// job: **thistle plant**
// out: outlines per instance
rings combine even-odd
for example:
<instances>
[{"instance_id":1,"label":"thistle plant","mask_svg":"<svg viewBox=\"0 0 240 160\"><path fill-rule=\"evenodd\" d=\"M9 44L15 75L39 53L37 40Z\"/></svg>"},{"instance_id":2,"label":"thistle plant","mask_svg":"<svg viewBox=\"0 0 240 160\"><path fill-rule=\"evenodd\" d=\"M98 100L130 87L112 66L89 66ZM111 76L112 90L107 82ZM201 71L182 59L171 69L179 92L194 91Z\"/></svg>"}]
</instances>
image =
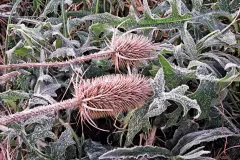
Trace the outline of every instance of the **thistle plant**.
<instances>
[{"instance_id":1,"label":"thistle plant","mask_svg":"<svg viewBox=\"0 0 240 160\"><path fill-rule=\"evenodd\" d=\"M141 35L128 34L128 35L117 36L113 36L112 40L109 44L108 43L106 48L99 52L85 56L80 57L63 62L57 62L35 63L30 63L16 64L0 65L0 69L22 68L35 67L56 67L63 66L71 64L78 62L83 62L95 59L106 58L110 58L112 59L116 69L119 69L119 67L123 67L132 66L140 61L144 59L150 59L153 57L149 57L155 52L153 51L161 50L164 48L160 46L162 45L152 43L148 38Z\"/></svg>"},{"instance_id":2,"label":"thistle plant","mask_svg":"<svg viewBox=\"0 0 240 160\"><path fill-rule=\"evenodd\" d=\"M22 111L11 115L5 116L0 118L0 124L5 125L12 122L17 122L26 118L30 117L49 113L65 109L78 107L79 109L81 120L85 120L91 124L92 119L108 116L113 116L120 113L125 112L132 109L141 107L147 100L152 94L152 89L149 82L147 78L139 75L122 75L119 74L115 75L109 75L100 77L93 79L88 79L84 81L80 82L76 82L74 85L76 94L74 98L50 105L44 106L39 106L32 109Z\"/></svg>"},{"instance_id":3,"label":"thistle plant","mask_svg":"<svg viewBox=\"0 0 240 160\"><path fill-rule=\"evenodd\" d=\"M116 69L129 67L132 66L136 65L142 60L147 60L152 58L151 56L153 55L154 51L158 50L162 47L158 47L157 44L153 44L147 37L140 35L131 34L128 34L117 37L118 36L113 36L113 38L111 42L108 46L108 50L115 53L115 54L111 55Z\"/></svg>"}]
</instances>

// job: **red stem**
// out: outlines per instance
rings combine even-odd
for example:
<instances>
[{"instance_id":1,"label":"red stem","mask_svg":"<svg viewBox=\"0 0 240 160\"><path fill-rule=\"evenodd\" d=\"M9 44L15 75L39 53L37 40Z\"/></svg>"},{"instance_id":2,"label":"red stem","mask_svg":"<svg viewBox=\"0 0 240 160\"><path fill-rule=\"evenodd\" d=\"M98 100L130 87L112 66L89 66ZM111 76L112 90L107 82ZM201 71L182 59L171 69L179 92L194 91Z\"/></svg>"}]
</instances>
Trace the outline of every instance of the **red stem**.
<instances>
[{"instance_id":1,"label":"red stem","mask_svg":"<svg viewBox=\"0 0 240 160\"><path fill-rule=\"evenodd\" d=\"M67 100L57 103L45 106L41 106L33 108L34 109L25 110L21 112L18 112L14 114L6 116L1 117L0 120L0 124L2 125L6 125L9 123L13 122L17 122L26 118L27 118L31 117L45 114L61 110L62 109L73 108L81 104L81 100L79 100L75 98L72 99L68 100Z\"/></svg>"},{"instance_id":2,"label":"red stem","mask_svg":"<svg viewBox=\"0 0 240 160\"><path fill-rule=\"evenodd\" d=\"M56 62L40 63L30 63L16 64L0 65L0 69L7 69L20 68L37 67L52 67L63 66L71 64L77 62L84 62L93 59L102 58L110 56L115 52L105 51L101 51L95 54L91 54L86 56L79 57L68 61L62 62Z\"/></svg>"},{"instance_id":3,"label":"red stem","mask_svg":"<svg viewBox=\"0 0 240 160\"><path fill-rule=\"evenodd\" d=\"M0 84L4 84L5 83L12 77L20 75L21 73L17 71L13 71L13 72L8 73L1 76L0 77Z\"/></svg>"}]
</instances>

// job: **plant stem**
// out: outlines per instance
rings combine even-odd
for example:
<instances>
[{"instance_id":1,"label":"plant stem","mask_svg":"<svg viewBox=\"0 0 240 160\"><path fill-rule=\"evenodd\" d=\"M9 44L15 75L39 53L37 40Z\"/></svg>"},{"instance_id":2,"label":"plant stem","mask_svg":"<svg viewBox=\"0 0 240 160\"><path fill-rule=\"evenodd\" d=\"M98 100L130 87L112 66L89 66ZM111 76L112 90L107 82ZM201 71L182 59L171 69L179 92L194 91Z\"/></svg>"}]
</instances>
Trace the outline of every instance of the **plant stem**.
<instances>
[{"instance_id":1,"label":"plant stem","mask_svg":"<svg viewBox=\"0 0 240 160\"><path fill-rule=\"evenodd\" d=\"M72 64L76 62L83 62L94 59L107 57L111 56L114 52L106 51L101 51L95 54L91 54L86 56L79 57L68 61L62 62L55 62L39 63L30 63L16 64L0 65L0 69L7 69L20 68L37 67L55 67L68 65Z\"/></svg>"},{"instance_id":2,"label":"plant stem","mask_svg":"<svg viewBox=\"0 0 240 160\"><path fill-rule=\"evenodd\" d=\"M20 75L21 73L17 71L14 71L9 73L2 75L4 76L0 76L0 84L4 84L5 83L12 77L14 77Z\"/></svg>"},{"instance_id":3,"label":"plant stem","mask_svg":"<svg viewBox=\"0 0 240 160\"><path fill-rule=\"evenodd\" d=\"M77 99L78 98L72 98L74 99L67 100L57 103L45 106L41 106L33 108L34 109L25 110L21 112L18 112L14 114L6 116L0 118L0 124L3 125L7 125L9 123L13 122L17 122L26 118L27 118L31 117L45 114L57 111L62 109L73 108L80 104L81 104L82 101Z\"/></svg>"}]
</instances>

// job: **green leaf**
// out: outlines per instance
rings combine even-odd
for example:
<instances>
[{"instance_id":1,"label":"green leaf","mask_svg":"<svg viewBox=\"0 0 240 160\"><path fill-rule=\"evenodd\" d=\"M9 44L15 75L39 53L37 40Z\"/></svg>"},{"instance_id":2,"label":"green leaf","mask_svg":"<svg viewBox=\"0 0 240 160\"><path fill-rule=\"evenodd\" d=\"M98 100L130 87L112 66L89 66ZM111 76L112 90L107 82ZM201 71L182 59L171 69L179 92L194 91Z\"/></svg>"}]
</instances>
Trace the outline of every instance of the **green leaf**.
<instances>
[{"instance_id":1,"label":"green leaf","mask_svg":"<svg viewBox=\"0 0 240 160\"><path fill-rule=\"evenodd\" d=\"M232 1L231 1L229 9L230 7L231 11L232 12L236 11L239 7L240 5L239 0L234 0Z\"/></svg>"},{"instance_id":2,"label":"green leaf","mask_svg":"<svg viewBox=\"0 0 240 160\"><path fill-rule=\"evenodd\" d=\"M152 15L150 7L149 9L148 1L147 0L143 0L144 13L144 17L147 18L152 18Z\"/></svg>"},{"instance_id":3,"label":"green leaf","mask_svg":"<svg viewBox=\"0 0 240 160\"><path fill-rule=\"evenodd\" d=\"M195 59L197 59L198 55L196 48L196 44L195 44L194 40L189 32L188 33L187 27L187 23L189 22L185 22L184 25L183 29L181 31L181 36L184 43L185 49L186 47L187 54L192 60Z\"/></svg>"},{"instance_id":4,"label":"green leaf","mask_svg":"<svg viewBox=\"0 0 240 160\"><path fill-rule=\"evenodd\" d=\"M193 94L192 94L188 96L192 99L196 99L198 103L200 106L202 113L198 119L201 119L208 118L208 116L210 109L214 104L212 104L213 100L215 100L218 96L216 92L217 86L217 81L214 77L210 75L211 76L201 76L200 79L200 83L197 89Z\"/></svg>"},{"instance_id":5,"label":"green leaf","mask_svg":"<svg viewBox=\"0 0 240 160\"><path fill-rule=\"evenodd\" d=\"M198 123L195 122L190 120L186 120L186 121L181 123L180 125L175 131L172 139L167 141L166 144L167 147L169 148L173 148L183 136L189 134L189 133L198 131L199 126Z\"/></svg>"},{"instance_id":6,"label":"green leaf","mask_svg":"<svg viewBox=\"0 0 240 160\"><path fill-rule=\"evenodd\" d=\"M164 73L165 82L167 86L171 89L176 87L180 85L185 83L190 80L195 79L195 71L193 70L189 70L185 68L176 67L172 67L165 57L159 53L158 58L162 66Z\"/></svg>"},{"instance_id":7,"label":"green leaf","mask_svg":"<svg viewBox=\"0 0 240 160\"><path fill-rule=\"evenodd\" d=\"M220 79L219 79L218 83L221 85L224 85L220 88L223 88L230 83L235 82L240 82L240 72L234 67L233 67L230 72L227 73L226 76Z\"/></svg>"},{"instance_id":8,"label":"green leaf","mask_svg":"<svg viewBox=\"0 0 240 160\"><path fill-rule=\"evenodd\" d=\"M82 18L81 21L87 21L91 20L95 23L101 23L106 24L112 26L116 26L122 23L121 26L127 30L128 30L141 27L155 27L163 29L169 29L178 28L182 26L182 23L192 18L192 16L188 14L186 14L182 16L173 16L166 18L156 18L144 17L139 20L138 20L134 17L130 15L129 15L126 17L120 18L117 16L112 15L108 13L101 13L103 14L99 14L89 15Z\"/></svg>"},{"instance_id":9,"label":"green leaf","mask_svg":"<svg viewBox=\"0 0 240 160\"><path fill-rule=\"evenodd\" d=\"M166 100L155 98L152 103L151 103L149 107L149 111L147 112L146 117L153 117L159 115L160 115L166 110L169 105Z\"/></svg>"},{"instance_id":10,"label":"green leaf","mask_svg":"<svg viewBox=\"0 0 240 160\"><path fill-rule=\"evenodd\" d=\"M110 70L112 66L110 61L104 60L92 60L91 64L90 65L89 67L88 65L88 69L85 74L85 75L90 78L91 77L101 76L104 75L109 74L109 70Z\"/></svg>"},{"instance_id":11,"label":"green leaf","mask_svg":"<svg viewBox=\"0 0 240 160\"><path fill-rule=\"evenodd\" d=\"M58 7L60 4L62 0L50 0L52 1L48 2L44 9L43 13L42 13L41 17L44 17L48 14L54 12L56 15L58 12Z\"/></svg>"},{"instance_id":12,"label":"green leaf","mask_svg":"<svg viewBox=\"0 0 240 160\"><path fill-rule=\"evenodd\" d=\"M188 86L187 85L183 85L179 86L178 87L173 89L169 92L164 92L164 80L163 69L161 68L156 75L154 79L153 87L155 88L155 98L151 105L150 104L149 110L146 116L149 117L157 116L166 110L168 105L167 100L171 100L180 104L183 108L183 117L187 115L188 111L192 108L196 109L197 111L197 115L193 118L197 118L200 116L201 112L200 106L198 104L196 100L191 99L183 94L188 90Z\"/></svg>"},{"instance_id":13,"label":"green leaf","mask_svg":"<svg viewBox=\"0 0 240 160\"><path fill-rule=\"evenodd\" d=\"M8 60L11 61L13 56L14 51L16 50L24 47L24 43L23 40L20 40L14 47L7 51L6 52L7 57L8 55Z\"/></svg>"},{"instance_id":14,"label":"green leaf","mask_svg":"<svg viewBox=\"0 0 240 160\"><path fill-rule=\"evenodd\" d=\"M82 10L78 11L70 11L66 13L67 15L67 17L72 17L81 18L90 14L90 12ZM72 19L68 19L68 21L70 20Z\"/></svg>"},{"instance_id":15,"label":"green leaf","mask_svg":"<svg viewBox=\"0 0 240 160\"><path fill-rule=\"evenodd\" d=\"M230 136L234 136L235 134L228 129L224 127L222 127L213 129L199 131L191 133L190 133L184 136L179 140L177 144L172 150L172 151L174 154L178 154L182 155L183 154L187 151L194 146L199 144L203 142L208 142L216 140L220 138L222 138Z\"/></svg>"},{"instance_id":16,"label":"green leaf","mask_svg":"<svg viewBox=\"0 0 240 160\"><path fill-rule=\"evenodd\" d=\"M223 45L228 45L232 46L236 44L237 43L235 35L229 30L226 31L222 33L221 32L220 30L216 30L210 33L199 41L197 45L197 48L198 52L199 52L204 49L208 47Z\"/></svg>"},{"instance_id":17,"label":"green leaf","mask_svg":"<svg viewBox=\"0 0 240 160\"><path fill-rule=\"evenodd\" d=\"M34 153L30 153L26 159L27 160L46 160L43 158L38 156L38 155Z\"/></svg>"},{"instance_id":18,"label":"green leaf","mask_svg":"<svg viewBox=\"0 0 240 160\"><path fill-rule=\"evenodd\" d=\"M197 50L200 54L202 50L208 46L206 46L204 45L205 41L209 39L210 37L214 36L219 33L219 30L214 30L216 31L213 31L202 38L197 42L196 47Z\"/></svg>"},{"instance_id":19,"label":"green leaf","mask_svg":"<svg viewBox=\"0 0 240 160\"><path fill-rule=\"evenodd\" d=\"M55 134L51 131L53 126L54 120L53 116L40 115L42 116L33 117L29 119L27 119L24 123L25 127L26 126L30 124L34 124L35 123L33 132L28 134L27 137L29 141L29 142L32 146L36 145L36 141L45 138L50 138L54 140L57 140L57 138Z\"/></svg>"},{"instance_id":20,"label":"green leaf","mask_svg":"<svg viewBox=\"0 0 240 160\"><path fill-rule=\"evenodd\" d=\"M203 0L191 0L192 2L192 10L196 11L200 11L201 8L203 3Z\"/></svg>"},{"instance_id":21,"label":"green leaf","mask_svg":"<svg viewBox=\"0 0 240 160\"><path fill-rule=\"evenodd\" d=\"M179 107L172 112L165 115L168 119L165 126L164 127L164 128L168 128L172 126L177 126L183 121L185 121L183 120L187 118L183 117L182 116L183 108L181 107Z\"/></svg>"},{"instance_id":22,"label":"green leaf","mask_svg":"<svg viewBox=\"0 0 240 160\"><path fill-rule=\"evenodd\" d=\"M230 1L228 0L218 0L218 6L221 11L231 12L231 9L229 5Z\"/></svg>"},{"instance_id":23,"label":"green leaf","mask_svg":"<svg viewBox=\"0 0 240 160\"><path fill-rule=\"evenodd\" d=\"M8 100L12 100L15 101L19 99L28 99L30 98L28 93L25 92L20 90L10 90L0 93L0 98L4 100L4 99Z\"/></svg>"},{"instance_id":24,"label":"green leaf","mask_svg":"<svg viewBox=\"0 0 240 160\"><path fill-rule=\"evenodd\" d=\"M108 151L101 143L92 141L91 139L87 139L86 141L85 139L84 146L84 150L87 154L88 158L91 160L96 160L104 153Z\"/></svg>"},{"instance_id":25,"label":"green leaf","mask_svg":"<svg viewBox=\"0 0 240 160\"><path fill-rule=\"evenodd\" d=\"M65 7L65 3L70 3L67 5L71 5L71 2L73 1L69 0L71 1L67 0L61 0L61 5L60 3L61 9L61 18L63 26L63 34L66 38L68 35L67 28L66 24L67 26L67 17Z\"/></svg>"},{"instance_id":26,"label":"green leaf","mask_svg":"<svg viewBox=\"0 0 240 160\"><path fill-rule=\"evenodd\" d=\"M188 90L188 86L184 85L183 85L181 86L180 86L167 93L164 94L164 98L170 100L172 100L181 104L183 108L183 116L186 116L189 110L192 108L197 110L197 115L193 118L197 118L201 115L201 111L202 112L200 107L196 100L191 99L184 95L182 94L184 93Z\"/></svg>"},{"instance_id":27,"label":"green leaf","mask_svg":"<svg viewBox=\"0 0 240 160\"><path fill-rule=\"evenodd\" d=\"M23 48L17 49L13 51L13 53L18 55L23 56L27 55L29 52L34 51L32 50L34 49L25 47Z\"/></svg>"},{"instance_id":28,"label":"green leaf","mask_svg":"<svg viewBox=\"0 0 240 160\"><path fill-rule=\"evenodd\" d=\"M52 77L48 75L42 75L40 76L39 77L37 83L35 86L34 91L35 94L43 95L47 95L52 97L56 97L58 95L55 93L57 89L61 87L61 84L57 83L54 83ZM43 81L51 82L48 84L47 84Z\"/></svg>"},{"instance_id":29,"label":"green leaf","mask_svg":"<svg viewBox=\"0 0 240 160\"><path fill-rule=\"evenodd\" d=\"M39 6L44 6L43 2L40 0L33 0L33 3L34 13L37 13L37 10L41 7Z\"/></svg>"},{"instance_id":30,"label":"green leaf","mask_svg":"<svg viewBox=\"0 0 240 160\"><path fill-rule=\"evenodd\" d=\"M105 24L97 23L94 24L89 27L89 32L91 32L94 36L95 37L98 39L101 37L101 39L104 38L106 38L104 37L113 31L113 28L112 27Z\"/></svg>"},{"instance_id":31,"label":"green leaf","mask_svg":"<svg viewBox=\"0 0 240 160\"><path fill-rule=\"evenodd\" d=\"M172 12L171 16L173 17L176 17L177 18L181 16L181 1L177 0L166 0L170 3Z\"/></svg>"},{"instance_id":32,"label":"green leaf","mask_svg":"<svg viewBox=\"0 0 240 160\"><path fill-rule=\"evenodd\" d=\"M10 29L10 25L12 22L13 15L15 14L19 4L23 1L21 0L16 0L15 3L13 1L14 4L11 9L11 12L9 17L8 18L6 34L5 47L5 51L9 50L8 49L9 41L9 36L10 38L9 33ZM7 58L6 56L6 60L5 63L7 63L8 56Z\"/></svg>"},{"instance_id":33,"label":"green leaf","mask_svg":"<svg viewBox=\"0 0 240 160\"><path fill-rule=\"evenodd\" d=\"M51 149L51 155L52 159L65 160L65 154L67 147L69 147L71 145L75 144L75 143L72 138L72 135L70 129L67 129L63 132L62 133L57 142L50 143Z\"/></svg>"},{"instance_id":34,"label":"green leaf","mask_svg":"<svg viewBox=\"0 0 240 160\"><path fill-rule=\"evenodd\" d=\"M205 147L203 146L204 147L199 147L196 149L192 151L191 152L184 155L182 155L176 156L185 160L194 160L196 158L202 157L200 156L206 154L212 153L210 151L206 151L201 149ZM206 160L205 158L204 160Z\"/></svg>"},{"instance_id":35,"label":"green leaf","mask_svg":"<svg viewBox=\"0 0 240 160\"><path fill-rule=\"evenodd\" d=\"M61 57L68 57L69 56L76 57L76 53L73 48L63 47L59 48L57 48L56 51L53 52L51 56L51 58L58 57L56 58Z\"/></svg>"},{"instance_id":36,"label":"green leaf","mask_svg":"<svg viewBox=\"0 0 240 160\"><path fill-rule=\"evenodd\" d=\"M139 159L140 157L151 158L155 158L159 157L164 158L169 158L173 156L171 152L168 150L164 148L151 146L135 146L137 147L127 148L120 148L109 151L108 152L103 154L99 159L121 159L132 158Z\"/></svg>"},{"instance_id":37,"label":"green leaf","mask_svg":"<svg viewBox=\"0 0 240 160\"><path fill-rule=\"evenodd\" d=\"M137 110L135 110L129 122L128 126L128 130L126 138L125 145L123 146L127 146L131 145L133 140L137 133L138 133L142 130L146 131L151 128L151 125L149 121L149 118L145 117L145 115L147 111L147 107L145 106Z\"/></svg>"}]
</instances>

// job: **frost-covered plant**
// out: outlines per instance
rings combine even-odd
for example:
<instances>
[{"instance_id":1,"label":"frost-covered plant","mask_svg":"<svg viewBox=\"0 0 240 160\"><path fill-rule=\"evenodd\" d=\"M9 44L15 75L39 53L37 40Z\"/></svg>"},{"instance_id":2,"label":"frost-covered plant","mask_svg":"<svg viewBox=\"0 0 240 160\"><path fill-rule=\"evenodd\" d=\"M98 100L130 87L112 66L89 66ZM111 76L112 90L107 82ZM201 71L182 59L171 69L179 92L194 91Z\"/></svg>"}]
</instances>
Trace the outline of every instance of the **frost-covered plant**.
<instances>
[{"instance_id":1,"label":"frost-covered plant","mask_svg":"<svg viewBox=\"0 0 240 160\"><path fill-rule=\"evenodd\" d=\"M132 66L137 62L144 60L152 59L154 54L157 51L163 50L164 46L154 44L146 37L132 34L128 34L130 35L116 36L114 37L110 43L111 44L107 44L107 47L101 51L100 52L85 56L80 57L64 62L58 62L36 63L30 63L16 64L2 65L1 64L0 69L23 68L32 67L58 67L67 65L72 64L78 62L85 62L91 60L103 58L107 58L111 57L115 65L116 69L119 69L119 67L123 67ZM56 52L60 52L63 50L59 50Z\"/></svg>"},{"instance_id":2,"label":"frost-covered plant","mask_svg":"<svg viewBox=\"0 0 240 160\"><path fill-rule=\"evenodd\" d=\"M224 155L235 159L239 157L239 126L238 122L239 102L240 63L239 56L239 23L238 0L219 0L212 2L203 0L125 1L107 1L101 0L83 1L55 0L45 1L33 0L34 15L42 15L38 18L18 17L18 5L25 5L25 0L17 0L9 17L14 19L17 24L8 24L8 28L5 48L4 65L0 65L1 73L8 73L0 76L1 93L0 98L1 122L5 125L0 125L1 135L0 156L13 159L60 159L88 159L92 160L103 159L177 159L208 160L219 159ZM115 75L116 71L123 75ZM18 70L12 72L11 68ZM43 3L47 3L45 8ZM77 79L73 78L77 74Z\"/></svg>"},{"instance_id":3,"label":"frost-covered plant","mask_svg":"<svg viewBox=\"0 0 240 160\"><path fill-rule=\"evenodd\" d=\"M75 96L73 99L67 100L61 102L46 106L41 106L10 115L6 116L0 118L0 124L5 125L12 122L15 122L31 117L49 113L63 109L72 108L78 107L80 116L83 121L87 121L91 123L92 119L109 116L113 116L120 113L142 106L152 94L152 89L147 79L139 75L109 75L107 76L99 77L92 80L86 80L75 84Z\"/></svg>"}]
</instances>

